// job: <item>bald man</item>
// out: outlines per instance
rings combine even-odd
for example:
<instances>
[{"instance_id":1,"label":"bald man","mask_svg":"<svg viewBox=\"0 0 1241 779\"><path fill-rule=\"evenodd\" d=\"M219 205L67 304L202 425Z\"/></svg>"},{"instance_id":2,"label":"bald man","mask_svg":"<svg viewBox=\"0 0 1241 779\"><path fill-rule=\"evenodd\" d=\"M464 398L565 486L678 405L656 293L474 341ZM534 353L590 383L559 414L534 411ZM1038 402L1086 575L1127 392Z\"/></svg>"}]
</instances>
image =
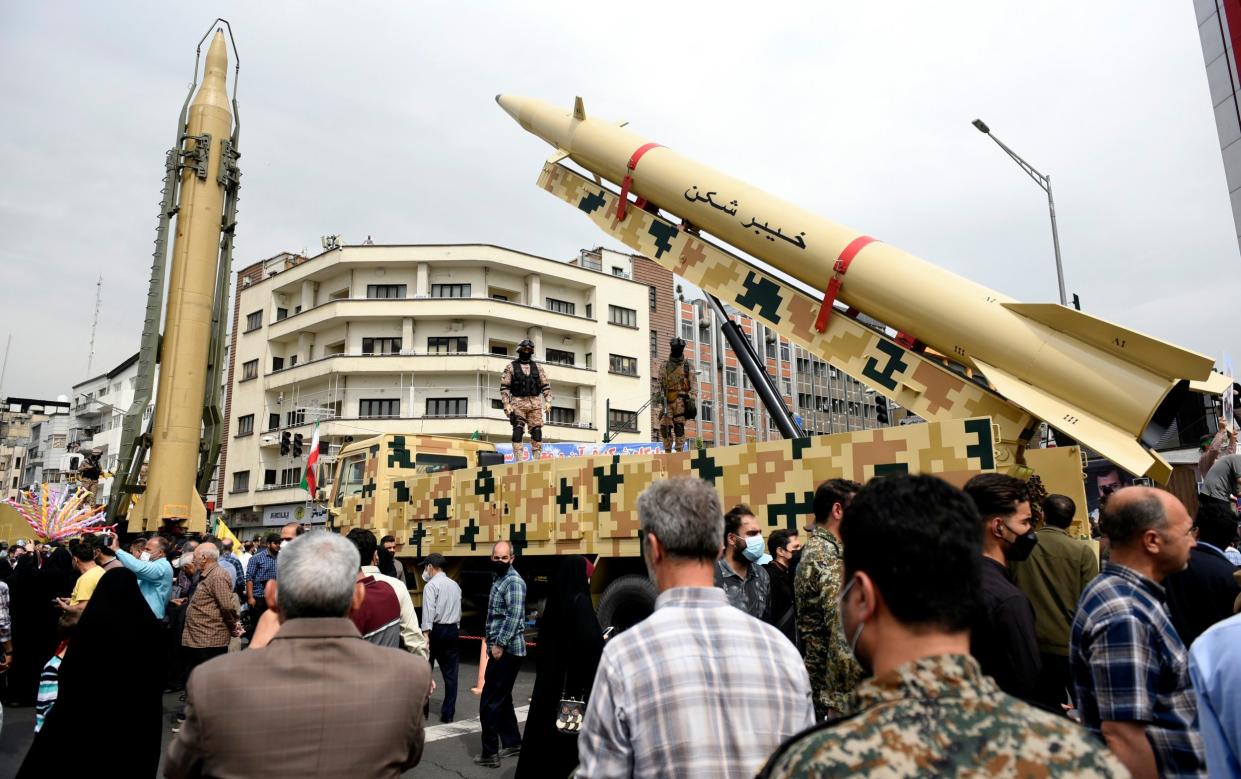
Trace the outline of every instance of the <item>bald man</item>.
<instances>
[{"instance_id":1,"label":"bald man","mask_svg":"<svg viewBox=\"0 0 1241 779\"><path fill-rule=\"evenodd\" d=\"M490 659L486 668L480 700L482 751L474 760L476 764L487 767L499 767L501 758L518 755L521 747L521 736L515 714L512 693L517 674L526 651L524 636L526 605L526 583L513 567L514 551L510 542L500 541L493 546L490 565L495 578L490 593L485 632Z\"/></svg>"},{"instance_id":2,"label":"bald man","mask_svg":"<svg viewBox=\"0 0 1241 779\"><path fill-rule=\"evenodd\" d=\"M1112 494L1100 516L1100 530L1110 541L1111 557L1081 595L1070 638L1070 665L1083 724L1100 736L1136 779L1163 777L1206 777L1203 743L1195 726L1196 704L1188 674L1186 649L1172 623L1164 603L1166 594L1161 582L1169 575L1186 569L1194 542L1190 515L1178 499L1163 490L1129 486Z\"/></svg>"}]
</instances>

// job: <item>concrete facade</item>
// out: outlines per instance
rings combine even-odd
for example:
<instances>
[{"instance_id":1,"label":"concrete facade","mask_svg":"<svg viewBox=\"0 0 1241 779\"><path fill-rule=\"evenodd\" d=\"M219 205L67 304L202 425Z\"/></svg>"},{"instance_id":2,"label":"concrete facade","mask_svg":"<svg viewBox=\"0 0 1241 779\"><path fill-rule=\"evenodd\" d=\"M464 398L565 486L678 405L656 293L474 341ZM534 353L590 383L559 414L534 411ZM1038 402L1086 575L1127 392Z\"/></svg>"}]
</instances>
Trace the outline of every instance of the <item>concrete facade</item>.
<instances>
[{"instance_id":1,"label":"concrete facade","mask_svg":"<svg viewBox=\"0 0 1241 779\"><path fill-rule=\"evenodd\" d=\"M650 416L638 413L651 392L649 286L634 280L629 255L618 254L599 270L483 244L459 245L346 245L307 259L285 254L239 271L226 403L227 449L222 456L221 502L231 523L243 527L259 524L277 507L304 504L308 495L298 487L306 459L280 454L281 433L302 434L307 448L318 420L325 476L333 453L340 443L384 432L419 433L509 441L512 430L500 407L499 374L516 355L517 343L529 337L553 387L552 413L544 429L544 441L600 441L609 401L614 422L633 428L617 436L617 441L650 441Z\"/></svg>"},{"instance_id":2,"label":"concrete facade","mask_svg":"<svg viewBox=\"0 0 1241 779\"><path fill-rule=\"evenodd\" d=\"M69 408L69 401L63 397L55 401L9 397L0 404L0 498L16 498L21 488L30 486L26 471L33 450L38 461L38 472L40 476L51 456L35 445L36 436L41 440L55 428L59 426L59 422L44 427L52 417L65 417ZM59 459L53 469L59 471Z\"/></svg>"},{"instance_id":3,"label":"concrete facade","mask_svg":"<svg viewBox=\"0 0 1241 779\"><path fill-rule=\"evenodd\" d=\"M1194 0L1194 8L1208 81L1211 104L1215 119L1238 240L1241 246L1241 108L1238 101L1239 80L1233 44L1241 39L1241 3L1234 0Z\"/></svg>"}]
</instances>

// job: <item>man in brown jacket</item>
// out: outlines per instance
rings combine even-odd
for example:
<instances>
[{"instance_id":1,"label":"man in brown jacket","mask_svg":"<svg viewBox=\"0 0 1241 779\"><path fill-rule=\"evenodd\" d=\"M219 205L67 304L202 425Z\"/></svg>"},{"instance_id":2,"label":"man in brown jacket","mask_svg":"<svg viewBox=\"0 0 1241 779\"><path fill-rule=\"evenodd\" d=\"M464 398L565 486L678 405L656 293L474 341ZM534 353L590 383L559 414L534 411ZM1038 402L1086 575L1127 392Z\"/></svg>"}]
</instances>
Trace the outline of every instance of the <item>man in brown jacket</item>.
<instances>
[{"instance_id":1,"label":"man in brown jacket","mask_svg":"<svg viewBox=\"0 0 1241 779\"><path fill-rule=\"evenodd\" d=\"M198 668L187 686L187 721L169 747L164 772L171 779L194 776L239 777L261 773L264 777L345 776L396 777L419 762L423 747L423 706L430 693L430 667L424 659L396 649L376 646L364 640L347 616L362 603L364 589L355 581L360 561L356 547L339 534L317 531L301 536L282 547L277 579L267 586L267 603L280 620L280 630L266 647L224 655Z\"/></svg>"}]
</instances>

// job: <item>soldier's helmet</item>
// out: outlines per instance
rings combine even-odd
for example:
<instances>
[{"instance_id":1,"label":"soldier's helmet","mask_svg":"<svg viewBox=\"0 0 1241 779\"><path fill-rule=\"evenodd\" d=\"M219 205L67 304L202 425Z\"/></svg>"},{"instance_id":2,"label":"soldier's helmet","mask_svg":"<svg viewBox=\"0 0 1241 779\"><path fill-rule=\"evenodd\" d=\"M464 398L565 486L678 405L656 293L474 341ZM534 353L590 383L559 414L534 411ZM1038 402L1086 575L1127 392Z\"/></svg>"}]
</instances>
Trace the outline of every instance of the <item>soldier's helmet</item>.
<instances>
[{"instance_id":1,"label":"soldier's helmet","mask_svg":"<svg viewBox=\"0 0 1241 779\"><path fill-rule=\"evenodd\" d=\"M517 351L519 352L526 351L530 353L534 353L534 345L532 341L528 339L524 339L518 344Z\"/></svg>"},{"instance_id":2,"label":"soldier's helmet","mask_svg":"<svg viewBox=\"0 0 1241 779\"><path fill-rule=\"evenodd\" d=\"M669 342L670 347L674 349L682 348L683 349L686 345L685 340L679 337L673 337Z\"/></svg>"}]
</instances>

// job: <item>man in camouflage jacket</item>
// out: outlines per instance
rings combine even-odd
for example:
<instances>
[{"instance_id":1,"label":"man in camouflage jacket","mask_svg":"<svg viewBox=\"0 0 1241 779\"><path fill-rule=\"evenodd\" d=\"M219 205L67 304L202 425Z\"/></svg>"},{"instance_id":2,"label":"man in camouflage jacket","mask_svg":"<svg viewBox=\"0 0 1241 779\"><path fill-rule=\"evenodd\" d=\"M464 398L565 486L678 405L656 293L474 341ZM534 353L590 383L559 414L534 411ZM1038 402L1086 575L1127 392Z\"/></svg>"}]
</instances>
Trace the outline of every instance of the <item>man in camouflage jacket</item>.
<instances>
[{"instance_id":1,"label":"man in camouflage jacket","mask_svg":"<svg viewBox=\"0 0 1241 779\"><path fill-rule=\"evenodd\" d=\"M845 509L860 486L850 480L834 479L819 485L814 498L815 521L803 550L794 581L797 630L803 641L805 664L810 678L817 719L837 717L851 712L851 696L862 672L854 659L840 627L837 599L842 587L843 565L843 549L838 533Z\"/></svg>"},{"instance_id":2,"label":"man in camouflage jacket","mask_svg":"<svg viewBox=\"0 0 1241 779\"><path fill-rule=\"evenodd\" d=\"M523 459L522 441L525 427L529 428L531 441L532 459L537 461L541 458L542 434L545 414L549 411L552 398L551 387L545 372L532 359L534 344L526 338L518 345L518 359L506 366L502 374L500 385L502 404L512 426L512 438L515 460L519 461Z\"/></svg>"}]
</instances>

